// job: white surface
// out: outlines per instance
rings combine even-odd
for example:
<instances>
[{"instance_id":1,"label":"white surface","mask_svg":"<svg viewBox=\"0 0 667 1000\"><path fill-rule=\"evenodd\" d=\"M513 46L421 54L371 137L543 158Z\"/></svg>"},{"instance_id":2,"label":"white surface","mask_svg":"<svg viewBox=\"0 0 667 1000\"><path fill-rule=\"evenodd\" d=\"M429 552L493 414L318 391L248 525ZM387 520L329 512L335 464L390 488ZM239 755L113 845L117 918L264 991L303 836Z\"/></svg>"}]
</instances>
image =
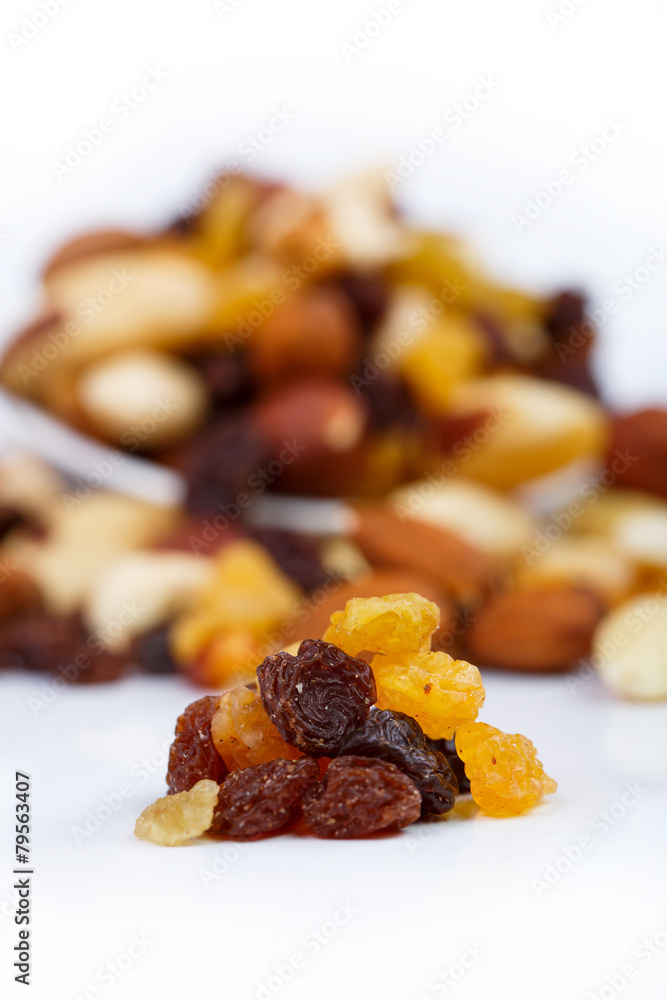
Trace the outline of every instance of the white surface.
<instances>
[{"instance_id":1,"label":"white surface","mask_svg":"<svg viewBox=\"0 0 667 1000\"><path fill-rule=\"evenodd\" d=\"M667 399L667 264L631 295L616 285L667 240L667 141L664 129L664 43L667 9L655 0L585 0L557 25L546 18L560 0L487 0L465 3L413 0L370 45L347 60L340 48L385 0L360 5L356 0L237 0L186 4L170 0L70 0L29 43L15 51L9 36L40 9L38 0L6 0L0 15L3 155L0 159L0 274L2 339L34 310L38 267L64 237L97 225L160 226L197 195L206 176L235 158L262 174L314 185L380 159L395 165L489 74L501 85L460 128L447 123L447 140L397 191L410 214L467 235L499 276L544 290L568 282L588 286L597 305L609 298L619 307L603 324L599 362L609 397L622 405ZM570 692L566 680L489 677L485 719L533 738L560 791L532 815L509 821L454 821L374 842L333 844L288 838L252 845L206 890L197 872L226 851L218 844L163 851L132 840L135 815L163 789L163 760L144 784L137 774L141 758L164 746L191 691L175 682L136 680L101 689L67 689L35 719L27 702L48 681L26 677L0 677L1 745L0 992L10 998L26 994L10 980L13 933L6 891L13 852L7 833L13 769L32 772L35 815L34 1000L66 1000L95 985L104 1000L174 1000L202 996L231 1000L257 996L258 984L298 952L307 963L276 996L292 1000L416 1000L441 996L554 1000L595 996L627 961L639 968L637 979L602 996L665 1000L666 950L646 965L633 952L666 927L667 707L619 705L593 680ZM58 181L52 163L108 114L114 130L70 175ZM511 217L566 167L575 179L531 225L518 234ZM134 793L102 828L77 848L71 830L126 781ZM539 896L531 884L585 834L594 844L554 887ZM108 987L95 978L97 970L125 953L134 932L150 937L148 950ZM627 127L585 171L574 166L577 148L598 136L609 116ZM318 954L303 939L348 901L359 910ZM116 103L151 67L169 75L131 114L123 116ZM486 953L449 992L428 983L477 943ZM286 109L295 119L250 162L247 138L268 125L276 108ZM591 827L602 810L619 809L627 782L648 789L605 835ZM0 443L36 432L3 410L0 414Z\"/></svg>"},{"instance_id":2,"label":"white surface","mask_svg":"<svg viewBox=\"0 0 667 1000\"><path fill-rule=\"evenodd\" d=\"M200 996L230 1000L257 997L259 984L297 953L306 961L285 987L268 995L293 1000L405 1000L454 995L461 1000L496 997L518 1000L588 1000L629 961L639 974L621 993L629 1000L664 1000L667 963L666 851L667 803L667 707L616 703L594 679L574 685L566 677L519 679L488 672L484 720L533 737L547 771L559 781L559 790L531 813L515 819L453 818L441 824L419 824L389 839L336 843L288 836L240 847L212 841L170 850L134 840L132 830L137 813L164 791L165 754L174 720L194 691L177 680L136 679L95 689L69 688L34 718L31 698L43 700L46 680L17 675L0 678L3 811L8 816L15 768L32 774L34 818L34 1000L66 1000L95 985L107 1000L175 1000ZM9 982L7 956L14 941L4 893L0 897L0 994L11 999L26 992ZM97 972L125 952L133 934L146 935L151 944L109 988L96 979ZM125 783L131 793L99 830L77 843L75 830ZM447 995L428 982L451 969L468 946L485 952ZM319 950L307 936L331 920L343 903L356 911ZM569 867L564 851L588 835L591 844L551 888L540 887L550 866ZM652 961L643 961L634 951L656 936L664 944ZM13 851L4 832L0 852L7 872ZM216 857L228 867L204 885L201 869L215 873Z\"/></svg>"}]
</instances>

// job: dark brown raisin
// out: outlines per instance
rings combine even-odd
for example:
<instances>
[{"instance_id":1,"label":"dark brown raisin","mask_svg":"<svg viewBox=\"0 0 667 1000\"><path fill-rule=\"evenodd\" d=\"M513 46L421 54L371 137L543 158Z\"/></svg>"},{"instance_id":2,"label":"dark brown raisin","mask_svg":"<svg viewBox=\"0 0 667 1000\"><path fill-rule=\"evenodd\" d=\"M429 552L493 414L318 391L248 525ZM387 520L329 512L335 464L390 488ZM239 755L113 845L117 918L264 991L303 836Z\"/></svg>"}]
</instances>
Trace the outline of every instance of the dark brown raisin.
<instances>
[{"instance_id":1,"label":"dark brown raisin","mask_svg":"<svg viewBox=\"0 0 667 1000\"><path fill-rule=\"evenodd\" d=\"M267 657L258 668L257 673L262 700L267 713L287 742L307 753L317 756L335 755L346 738L367 719L370 708L377 698L375 682L371 669L366 663L348 655L335 645L319 640L306 639L302 642L296 657L283 651Z\"/></svg>"},{"instance_id":2,"label":"dark brown raisin","mask_svg":"<svg viewBox=\"0 0 667 1000\"><path fill-rule=\"evenodd\" d=\"M292 531L270 528L257 528L252 533L254 538L263 545L283 572L297 583L307 595L327 583L328 576L321 559L317 543L310 537Z\"/></svg>"},{"instance_id":3,"label":"dark brown raisin","mask_svg":"<svg viewBox=\"0 0 667 1000\"><path fill-rule=\"evenodd\" d=\"M442 753L430 749L420 725L413 719L403 713L373 708L366 722L346 739L339 754L379 758L392 763L412 779L422 795L422 814L442 814L453 808L458 787L456 779L449 764Z\"/></svg>"},{"instance_id":4,"label":"dark brown raisin","mask_svg":"<svg viewBox=\"0 0 667 1000\"><path fill-rule=\"evenodd\" d=\"M178 719L175 731L175 739L170 748L167 778L169 794L188 790L200 780L211 779L220 783L229 771L216 749L211 736L211 720L217 709L220 696L205 696L187 706Z\"/></svg>"},{"instance_id":5,"label":"dark brown raisin","mask_svg":"<svg viewBox=\"0 0 667 1000\"><path fill-rule=\"evenodd\" d=\"M13 528L21 524L24 519L23 515L18 510L0 503L0 539Z\"/></svg>"},{"instance_id":6,"label":"dark brown raisin","mask_svg":"<svg viewBox=\"0 0 667 1000\"><path fill-rule=\"evenodd\" d=\"M241 353L226 351L219 352L204 352L192 355L189 359L197 369L215 409L221 411L246 401L251 393L249 377Z\"/></svg>"},{"instance_id":7,"label":"dark brown raisin","mask_svg":"<svg viewBox=\"0 0 667 1000\"><path fill-rule=\"evenodd\" d=\"M545 320L545 327L551 338L555 341L566 341L572 337L586 321L586 300L583 294L577 291L567 290L557 294L549 303Z\"/></svg>"},{"instance_id":8,"label":"dark brown raisin","mask_svg":"<svg viewBox=\"0 0 667 1000\"><path fill-rule=\"evenodd\" d=\"M244 839L257 838L284 831L302 817L301 801L305 793L318 782L319 770L316 760L304 757L294 761L279 758L262 764L233 771L225 780L221 787L217 807L209 833L231 839Z\"/></svg>"},{"instance_id":9,"label":"dark brown raisin","mask_svg":"<svg viewBox=\"0 0 667 1000\"><path fill-rule=\"evenodd\" d=\"M187 484L186 506L189 512L201 515L216 513L236 503L239 494L250 495L252 477L264 464L265 452L257 432L243 414L239 413L217 419L189 443L184 450L180 461Z\"/></svg>"},{"instance_id":10,"label":"dark brown raisin","mask_svg":"<svg viewBox=\"0 0 667 1000\"><path fill-rule=\"evenodd\" d=\"M465 773L464 763L458 755L455 745L454 739L449 740L445 739L431 739L427 737L426 742L433 752L441 754L445 757L458 784L458 794L466 794L470 793L470 783Z\"/></svg>"},{"instance_id":11,"label":"dark brown raisin","mask_svg":"<svg viewBox=\"0 0 667 1000\"><path fill-rule=\"evenodd\" d=\"M114 680L126 673L130 664L125 654L111 652L102 647L101 642L88 634L77 614L59 617L52 617L42 611L36 611L22 617L5 621L0 629L0 666L33 671L48 671L60 674L69 683L100 683Z\"/></svg>"},{"instance_id":12,"label":"dark brown raisin","mask_svg":"<svg viewBox=\"0 0 667 1000\"><path fill-rule=\"evenodd\" d=\"M371 333L383 318L386 313L390 298L390 288L388 280L381 272L367 271L352 271L340 275L339 283L351 302L356 312L365 333Z\"/></svg>"},{"instance_id":13,"label":"dark brown raisin","mask_svg":"<svg viewBox=\"0 0 667 1000\"><path fill-rule=\"evenodd\" d=\"M384 760L352 755L332 760L322 781L305 795L303 802L304 817L317 836L331 838L344 838L359 837L383 831L398 830L417 820L421 812L421 795L414 782L395 765Z\"/></svg>"},{"instance_id":14,"label":"dark brown raisin","mask_svg":"<svg viewBox=\"0 0 667 1000\"><path fill-rule=\"evenodd\" d=\"M352 384L367 403L369 414L369 428L374 431L384 431L391 428L419 429L421 420L407 387L400 377L392 373L383 372L379 374L367 368L367 361L352 379Z\"/></svg>"},{"instance_id":15,"label":"dark brown raisin","mask_svg":"<svg viewBox=\"0 0 667 1000\"><path fill-rule=\"evenodd\" d=\"M173 673L177 670L177 666L173 658L169 643L169 629L168 625L163 625L136 637L132 645L130 656L132 660L142 672L157 674L166 674Z\"/></svg>"}]
</instances>

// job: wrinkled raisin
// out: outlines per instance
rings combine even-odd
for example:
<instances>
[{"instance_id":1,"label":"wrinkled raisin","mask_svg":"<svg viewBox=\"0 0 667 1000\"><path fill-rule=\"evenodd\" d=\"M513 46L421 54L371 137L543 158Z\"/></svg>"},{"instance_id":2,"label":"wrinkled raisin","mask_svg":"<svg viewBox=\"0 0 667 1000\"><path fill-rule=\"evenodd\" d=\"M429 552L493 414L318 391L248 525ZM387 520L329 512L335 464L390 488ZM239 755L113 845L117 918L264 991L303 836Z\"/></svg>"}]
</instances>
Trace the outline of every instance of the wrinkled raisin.
<instances>
[{"instance_id":1,"label":"wrinkled raisin","mask_svg":"<svg viewBox=\"0 0 667 1000\"><path fill-rule=\"evenodd\" d=\"M331 838L343 838L360 837L378 832L401 829L419 818L421 810L421 795L414 782L395 765L381 759L349 755L332 760L322 781L305 795L303 803L304 817L317 836Z\"/></svg>"},{"instance_id":2,"label":"wrinkled raisin","mask_svg":"<svg viewBox=\"0 0 667 1000\"><path fill-rule=\"evenodd\" d=\"M302 753L285 742L265 711L256 684L238 686L220 696L219 704L211 723L211 734L217 750L230 771L255 766L278 758L297 759Z\"/></svg>"},{"instance_id":3,"label":"wrinkled raisin","mask_svg":"<svg viewBox=\"0 0 667 1000\"><path fill-rule=\"evenodd\" d=\"M422 795L422 814L443 814L453 807L458 786L449 764L441 752L430 750L421 727L417 722L403 713L386 710L372 709L367 721L344 741L340 754L379 758L395 765L412 779Z\"/></svg>"},{"instance_id":4,"label":"wrinkled raisin","mask_svg":"<svg viewBox=\"0 0 667 1000\"><path fill-rule=\"evenodd\" d=\"M296 656L283 651L267 657L258 668L257 673L263 703L267 713L285 740L307 753L317 756L336 755L345 738L365 721L377 696L374 678L370 667L364 662L346 654L338 647L325 641L308 639L303 641Z\"/></svg>"},{"instance_id":5,"label":"wrinkled raisin","mask_svg":"<svg viewBox=\"0 0 667 1000\"><path fill-rule=\"evenodd\" d=\"M190 513L204 515L219 512L223 506L232 503L240 493L247 492L249 480L265 462L265 451L255 430L243 413L221 416L206 428L187 445L182 454L180 461L187 484L186 506Z\"/></svg>"},{"instance_id":6,"label":"wrinkled raisin","mask_svg":"<svg viewBox=\"0 0 667 1000\"><path fill-rule=\"evenodd\" d=\"M319 776L318 764L311 758L303 757L296 761L277 759L255 766L234 771L225 780L220 789L218 801L210 833L232 839L243 839L256 838L284 831L302 816L301 802L305 793L317 783Z\"/></svg>"},{"instance_id":7,"label":"wrinkled raisin","mask_svg":"<svg viewBox=\"0 0 667 1000\"><path fill-rule=\"evenodd\" d=\"M431 739L427 737L426 741L428 745L434 752L442 754L446 759L457 781L459 794L466 794L470 793L470 782L465 773L464 763L458 755L456 748L454 739Z\"/></svg>"},{"instance_id":8,"label":"wrinkled raisin","mask_svg":"<svg viewBox=\"0 0 667 1000\"><path fill-rule=\"evenodd\" d=\"M532 742L522 734L508 734L488 724L474 722L460 727L456 733L456 748L465 764L466 772L470 779L473 800L487 814L500 817L516 816L530 808L545 796L556 791L557 783L545 773Z\"/></svg>"},{"instance_id":9,"label":"wrinkled raisin","mask_svg":"<svg viewBox=\"0 0 667 1000\"><path fill-rule=\"evenodd\" d=\"M170 748L167 779L170 794L188 790L202 779L211 779L220 783L227 773L227 768L215 747L211 734L211 720L217 709L220 696L205 696L190 704L178 718L175 733L175 739Z\"/></svg>"},{"instance_id":10,"label":"wrinkled raisin","mask_svg":"<svg viewBox=\"0 0 667 1000\"><path fill-rule=\"evenodd\" d=\"M256 528L252 533L254 538L263 545L283 572L298 584L305 593L309 594L326 583L328 577L321 558L318 545L312 538L292 531L270 528Z\"/></svg>"}]
</instances>

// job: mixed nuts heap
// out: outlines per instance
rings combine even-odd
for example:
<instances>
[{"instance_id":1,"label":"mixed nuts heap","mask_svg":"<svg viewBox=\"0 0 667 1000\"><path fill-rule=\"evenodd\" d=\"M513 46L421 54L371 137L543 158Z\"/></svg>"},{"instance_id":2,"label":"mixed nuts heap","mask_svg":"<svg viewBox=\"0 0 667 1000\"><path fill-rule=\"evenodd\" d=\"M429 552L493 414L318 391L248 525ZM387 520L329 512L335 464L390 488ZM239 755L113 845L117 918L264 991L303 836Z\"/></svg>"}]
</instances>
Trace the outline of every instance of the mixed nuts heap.
<instances>
[{"instance_id":1,"label":"mixed nuts heap","mask_svg":"<svg viewBox=\"0 0 667 1000\"><path fill-rule=\"evenodd\" d=\"M229 173L218 178L207 206L154 235L107 230L69 242L46 266L42 313L9 347L0 365L1 384L108 446L98 470L77 484L61 480L32 460L0 466L0 665L57 670L69 681L107 680L135 666L152 671L182 670L205 687L221 687L247 679L267 654L321 633L349 598L418 591L438 606L441 620L432 648L484 664L531 672L569 669L588 655L616 692L638 698L667 698L667 409L614 415L601 403L589 365L595 335L581 296L573 291L542 298L499 286L481 273L465 247L449 236L413 228L395 213L380 175L352 178L319 196ZM179 471L185 484L183 504L161 507L106 490L107 472L130 454L143 455ZM266 497L280 495L341 499L321 512L295 499L281 509L281 528L266 523Z\"/></svg>"}]
</instances>

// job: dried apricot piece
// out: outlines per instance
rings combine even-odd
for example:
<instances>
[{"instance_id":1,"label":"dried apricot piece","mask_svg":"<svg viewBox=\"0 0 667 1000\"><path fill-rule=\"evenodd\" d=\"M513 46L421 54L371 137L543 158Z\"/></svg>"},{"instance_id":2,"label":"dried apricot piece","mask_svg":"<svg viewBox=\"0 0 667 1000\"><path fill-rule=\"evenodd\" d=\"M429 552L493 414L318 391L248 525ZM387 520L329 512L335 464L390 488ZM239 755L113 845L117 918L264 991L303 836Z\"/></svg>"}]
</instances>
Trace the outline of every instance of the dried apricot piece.
<instances>
[{"instance_id":1,"label":"dried apricot piece","mask_svg":"<svg viewBox=\"0 0 667 1000\"><path fill-rule=\"evenodd\" d=\"M211 735L215 746L229 771L255 766L279 758L296 759L302 756L301 752L285 742L265 711L258 691L252 687L240 685L220 696L218 707L211 723Z\"/></svg>"},{"instance_id":2,"label":"dried apricot piece","mask_svg":"<svg viewBox=\"0 0 667 1000\"><path fill-rule=\"evenodd\" d=\"M372 667L376 679L378 694L377 704L379 708L402 712L416 720L427 736L433 739L450 738L461 724L474 720L482 706L485 694L481 676L477 667L463 660L455 659L445 652L425 652L417 655L392 658L377 655L373 658Z\"/></svg>"},{"instance_id":3,"label":"dried apricot piece","mask_svg":"<svg viewBox=\"0 0 667 1000\"><path fill-rule=\"evenodd\" d=\"M424 652L429 649L430 638L439 625L439 611L436 605L415 593L387 595L383 597L355 598L348 601L344 610L334 613L331 618L331 623L324 636L325 641L334 643L351 656L357 656L364 651L381 653L388 655Z\"/></svg>"},{"instance_id":4,"label":"dried apricot piece","mask_svg":"<svg viewBox=\"0 0 667 1000\"><path fill-rule=\"evenodd\" d=\"M195 837L200 836L208 830L213 820L214 812L218 800L219 786L214 780L202 779L187 790L160 798L144 810L136 821L135 836L163 846L178 846Z\"/></svg>"},{"instance_id":5,"label":"dried apricot piece","mask_svg":"<svg viewBox=\"0 0 667 1000\"><path fill-rule=\"evenodd\" d=\"M546 795L556 791L557 783L544 772L541 762L537 759L535 747L529 739L519 734L508 734L485 723L470 723L460 727L456 734L456 750L464 762L466 774L470 780L472 797L484 812L497 817L514 816L526 811Z\"/></svg>"},{"instance_id":6,"label":"dried apricot piece","mask_svg":"<svg viewBox=\"0 0 667 1000\"><path fill-rule=\"evenodd\" d=\"M335 755L344 739L365 721L376 698L376 687L372 671L368 664L349 655L332 643L311 639L302 641L296 656L283 651L266 658L257 670L260 691L265 710L285 741L314 756Z\"/></svg>"},{"instance_id":7,"label":"dried apricot piece","mask_svg":"<svg viewBox=\"0 0 667 1000\"><path fill-rule=\"evenodd\" d=\"M186 791L202 779L211 779L217 783L221 782L228 771L213 742L211 734L211 721L217 709L219 696L205 696L190 704L178 718L175 733L175 738L170 749L168 766L167 781L170 794Z\"/></svg>"},{"instance_id":8,"label":"dried apricot piece","mask_svg":"<svg viewBox=\"0 0 667 1000\"><path fill-rule=\"evenodd\" d=\"M384 831L401 829L419 818L422 802L420 793L413 781L396 766L385 760L347 754L332 761L321 782L307 793L303 801L304 817L317 836L329 838L353 838Z\"/></svg>"},{"instance_id":9,"label":"dried apricot piece","mask_svg":"<svg viewBox=\"0 0 667 1000\"><path fill-rule=\"evenodd\" d=\"M210 833L230 839L250 839L284 831L301 817L302 812L301 801L305 793L317 783L319 776L318 764L312 758L304 757L296 761L277 759L256 766L236 770L227 777L221 787Z\"/></svg>"},{"instance_id":10,"label":"dried apricot piece","mask_svg":"<svg viewBox=\"0 0 667 1000\"><path fill-rule=\"evenodd\" d=\"M448 762L442 753L429 747L422 729L416 721L400 712L384 711L373 708L366 722L346 739L341 750L341 756L353 755L383 759L395 765L414 781L422 797L422 814L442 814L453 808L458 787L457 781Z\"/></svg>"}]
</instances>

